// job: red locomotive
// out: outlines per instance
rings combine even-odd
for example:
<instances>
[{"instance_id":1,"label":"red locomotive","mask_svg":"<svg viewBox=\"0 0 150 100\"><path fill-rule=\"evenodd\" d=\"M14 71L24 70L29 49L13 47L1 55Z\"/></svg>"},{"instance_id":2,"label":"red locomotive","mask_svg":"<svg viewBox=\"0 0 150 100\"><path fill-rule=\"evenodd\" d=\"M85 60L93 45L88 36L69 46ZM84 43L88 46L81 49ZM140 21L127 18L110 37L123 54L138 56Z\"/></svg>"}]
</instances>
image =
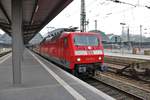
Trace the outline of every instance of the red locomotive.
<instances>
[{"instance_id":1,"label":"red locomotive","mask_svg":"<svg viewBox=\"0 0 150 100\"><path fill-rule=\"evenodd\" d=\"M95 70L103 65L104 58L104 54L103 47L101 42L101 38L100 34L89 32L64 32L68 30L66 29L58 29L56 30L51 32L50 37L48 37L40 44L38 52L43 56L63 66L68 69L75 75L86 73L89 74L94 74Z\"/></svg>"}]
</instances>

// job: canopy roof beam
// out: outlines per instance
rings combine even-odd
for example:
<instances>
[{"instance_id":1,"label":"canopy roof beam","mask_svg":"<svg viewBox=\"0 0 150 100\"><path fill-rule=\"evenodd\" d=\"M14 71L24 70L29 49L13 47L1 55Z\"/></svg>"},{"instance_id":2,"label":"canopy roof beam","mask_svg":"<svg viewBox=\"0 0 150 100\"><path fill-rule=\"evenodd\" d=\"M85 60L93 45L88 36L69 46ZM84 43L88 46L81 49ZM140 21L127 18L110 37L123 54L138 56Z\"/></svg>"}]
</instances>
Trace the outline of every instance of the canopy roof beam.
<instances>
[{"instance_id":1,"label":"canopy roof beam","mask_svg":"<svg viewBox=\"0 0 150 100\"><path fill-rule=\"evenodd\" d=\"M7 13L2 4L0 0L0 8L7 19L9 24L11 24L11 22L10 18L9 18Z\"/></svg>"}]
</instances>

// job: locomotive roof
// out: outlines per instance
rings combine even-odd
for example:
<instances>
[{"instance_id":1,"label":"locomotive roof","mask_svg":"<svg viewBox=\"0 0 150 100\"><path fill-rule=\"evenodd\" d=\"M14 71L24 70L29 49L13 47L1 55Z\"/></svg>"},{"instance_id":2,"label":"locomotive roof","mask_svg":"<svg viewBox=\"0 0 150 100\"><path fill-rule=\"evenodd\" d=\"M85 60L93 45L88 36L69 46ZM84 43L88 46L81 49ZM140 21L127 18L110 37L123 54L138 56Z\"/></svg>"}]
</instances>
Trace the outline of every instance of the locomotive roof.
<instances>
[{"instance_id":1,"label":"locomotive roof","mask_svg":"<svg viewBox=\"0 0 150 100\"><path fill-rule=\"evenodd\" d=\"M62 34L67 33L67 34L74 33L81 34L79 33L85 34L83 33L87 34L91 34L89 33L96 34L98 33L90 32L79 32L79 30L77 30L77 27L72 27L74 28L62 28L56 29L50 32L48 32L49 37L53 36L52 37Z\"/></svg>"},{"instance_id":2,"label":"locomotive roof","mask_svg":"<svg viewBox=\"0 0 150 100\"><path fill-rule=\"evenodd\" d=\"M60 28L52 31L48 33L48 36L44 38L42 42L44 42L46 40L55 40L55 39L60 37L61 36L69 34L80 34L93 35L98 35L98 33L90 32L82 32L76 31L76 27L74 28L68 28L70 29L66 28Z\"/></svg>"},{"instance_id":3,"label":"locomotive roof","mask_svg":"<svg viewBox=\"0 0 150 100\"><path fill-rule=\"evenodd\" d=\"M98 35L98 33L90 32L64 32L61 34L79 34L92 35Z\"/></svg>"}]
</instances>

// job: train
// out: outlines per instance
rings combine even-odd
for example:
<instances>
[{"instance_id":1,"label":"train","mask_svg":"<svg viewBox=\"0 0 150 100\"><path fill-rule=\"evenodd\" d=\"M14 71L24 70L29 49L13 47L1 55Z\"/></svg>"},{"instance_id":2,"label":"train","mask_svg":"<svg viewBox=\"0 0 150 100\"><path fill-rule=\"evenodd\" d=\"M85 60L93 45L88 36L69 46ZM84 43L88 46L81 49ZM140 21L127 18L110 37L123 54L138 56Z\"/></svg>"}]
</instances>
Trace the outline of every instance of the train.
<instances>
[{"instance_id":1,"label":"train","mask_svg":"<svg viewBox=\"0 0 150 100\"><path fill-rule=\"evenodd\" d=\"M96 70L101 70L105 69L103 65L104 61L104 49L101 40L101 35L97 33L89 32L84 32L74 31L73 29L61 28L62 29L57 29L51 32L49 32L49 34L39 45L35 46L33 50L37 53L46 58L62 66L66 69L70 71L72 74L76 76L81 75L94 75Z\"/></svg>"}]
</instances>

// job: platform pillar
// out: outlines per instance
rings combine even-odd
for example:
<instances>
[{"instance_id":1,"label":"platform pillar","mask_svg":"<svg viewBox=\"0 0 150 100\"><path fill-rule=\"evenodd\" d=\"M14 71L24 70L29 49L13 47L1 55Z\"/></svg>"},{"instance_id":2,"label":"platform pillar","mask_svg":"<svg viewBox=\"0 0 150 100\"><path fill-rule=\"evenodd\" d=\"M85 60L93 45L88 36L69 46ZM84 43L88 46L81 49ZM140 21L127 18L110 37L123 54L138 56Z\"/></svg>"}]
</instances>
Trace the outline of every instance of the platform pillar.
<instances>
[{"instance_id":1,"label":"platform pillar","mask_svg":"<svg viewBox=\"0 0 150 100\"><path fill-rule=\"evenodd\" d=\"M22 13L22 0L12 0L12 59L13 75L13 83L14 85L18 85L21 84L21 64L22 60L23 48L23 42L22 27L22 16L23 18Z\"/></svg>"}]
</instances>

